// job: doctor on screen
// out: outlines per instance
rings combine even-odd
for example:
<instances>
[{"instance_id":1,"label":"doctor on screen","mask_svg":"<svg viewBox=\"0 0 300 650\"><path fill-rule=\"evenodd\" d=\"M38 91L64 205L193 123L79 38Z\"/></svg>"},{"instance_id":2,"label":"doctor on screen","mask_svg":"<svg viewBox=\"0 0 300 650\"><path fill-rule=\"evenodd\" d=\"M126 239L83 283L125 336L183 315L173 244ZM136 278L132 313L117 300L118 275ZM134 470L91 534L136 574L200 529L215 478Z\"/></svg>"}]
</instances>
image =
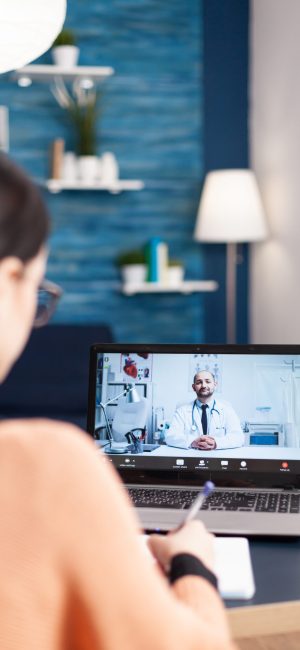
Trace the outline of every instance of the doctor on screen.
<instances>
[{"instance_id":1,"label":"doctor on screen","mask_svg":"<svg viewBox=\"0 0 300 650\"><path fill-rule=\"evenodd\" d=\"M237 415L230 404L213 397L217 385L213 374L204 370L196 373L192 387L198 397L192 402L181 406L177 408L171 422L170 428L166 431L165 438L168 445L181 448L193 448L205 451L239 447L244 444L244 435Z\"/></svg>"}]
</instances>

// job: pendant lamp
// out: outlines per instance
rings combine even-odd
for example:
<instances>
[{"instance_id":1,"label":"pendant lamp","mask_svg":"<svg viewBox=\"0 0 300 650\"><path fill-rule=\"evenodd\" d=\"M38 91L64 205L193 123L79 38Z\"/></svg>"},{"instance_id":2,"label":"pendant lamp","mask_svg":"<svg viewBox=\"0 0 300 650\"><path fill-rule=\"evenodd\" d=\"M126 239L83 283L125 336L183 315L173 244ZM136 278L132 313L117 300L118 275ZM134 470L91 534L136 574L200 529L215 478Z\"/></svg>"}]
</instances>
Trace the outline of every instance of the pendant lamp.
<instances>
[{"instance_id":1,"label":"pendant lamp","mask_svg":"<svg viewBox=\"0 0 300 650\"><path fill-rule=\"evenodd\" d=\"M66 0L0 0L0 73L2 73L25 66L48 50L63 27L66 13Z\"/></svg>"}]
</instances>

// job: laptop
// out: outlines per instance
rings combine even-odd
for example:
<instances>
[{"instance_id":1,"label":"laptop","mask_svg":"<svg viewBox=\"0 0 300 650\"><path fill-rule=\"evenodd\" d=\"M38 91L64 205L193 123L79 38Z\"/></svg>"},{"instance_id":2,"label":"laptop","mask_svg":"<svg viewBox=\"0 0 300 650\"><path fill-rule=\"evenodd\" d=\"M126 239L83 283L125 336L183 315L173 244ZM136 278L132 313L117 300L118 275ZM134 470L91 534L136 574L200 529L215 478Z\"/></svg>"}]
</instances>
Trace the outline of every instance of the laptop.
<instances>
[{"instance_id":1,"label":"laptop","mask_svg":"<svg viewBox=\"0 0 300 650\"><path fill-rule=\"evenodd\" d=\"M300 536L300 346L294 345L232 345L94 344L90 351L88 414L87 429L97 445L115 467L131 497L145 531L167 531L176 528L206 480L214 481L215 489L201 507L198 516L212 532L219 534Z\"/></svg>"}]
</instances>

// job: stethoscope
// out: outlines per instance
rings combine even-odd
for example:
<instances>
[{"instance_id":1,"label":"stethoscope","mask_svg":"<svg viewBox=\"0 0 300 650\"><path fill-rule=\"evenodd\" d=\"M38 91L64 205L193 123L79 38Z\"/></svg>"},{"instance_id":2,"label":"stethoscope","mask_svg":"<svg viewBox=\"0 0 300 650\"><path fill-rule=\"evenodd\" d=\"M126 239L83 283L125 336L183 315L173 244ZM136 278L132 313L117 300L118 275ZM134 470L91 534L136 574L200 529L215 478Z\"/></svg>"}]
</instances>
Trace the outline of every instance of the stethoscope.
<instances>
[{"instance_id":1,"label":"stethoscope","mask_svg":"<svg viewBox=\"0 0 300 650\"><path fill-rule=\"evenodd\" d=\"M198 400L196 398L193 403L192 412L192 422L191 431L195 432L196 430L197 432L198 428L195 421L195 417L194 415L195 407L198 411L200 410L197 404ZM215 410L216 412L217 410L215 407L215 401L214 399L213 405L211 409L211 412Z\"/></svg>"}]
</instances>

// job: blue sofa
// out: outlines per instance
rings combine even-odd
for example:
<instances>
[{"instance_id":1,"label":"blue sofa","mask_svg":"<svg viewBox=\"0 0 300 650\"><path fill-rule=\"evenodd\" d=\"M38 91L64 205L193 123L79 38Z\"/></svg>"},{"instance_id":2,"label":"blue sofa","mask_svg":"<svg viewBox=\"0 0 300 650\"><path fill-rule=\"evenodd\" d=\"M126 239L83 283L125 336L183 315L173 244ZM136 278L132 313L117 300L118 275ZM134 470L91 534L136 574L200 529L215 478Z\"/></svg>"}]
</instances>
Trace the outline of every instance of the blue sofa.
<instances>
[{"instance_id":1,"label":"blue sofa","mask_svg":"<svg viewBox=\"0 0 300 650\"><path fill-rule=\"evenodd\" d=\"M48 417L73 422L84 428L86 424L88 381L89 349L93 343L112 342L113 336L110 327L104 324L94 325L81 325L57 324L34 330L22 355L5 381L0 387L0 418L29 417Z\"/></svg>"}]
</instances>

